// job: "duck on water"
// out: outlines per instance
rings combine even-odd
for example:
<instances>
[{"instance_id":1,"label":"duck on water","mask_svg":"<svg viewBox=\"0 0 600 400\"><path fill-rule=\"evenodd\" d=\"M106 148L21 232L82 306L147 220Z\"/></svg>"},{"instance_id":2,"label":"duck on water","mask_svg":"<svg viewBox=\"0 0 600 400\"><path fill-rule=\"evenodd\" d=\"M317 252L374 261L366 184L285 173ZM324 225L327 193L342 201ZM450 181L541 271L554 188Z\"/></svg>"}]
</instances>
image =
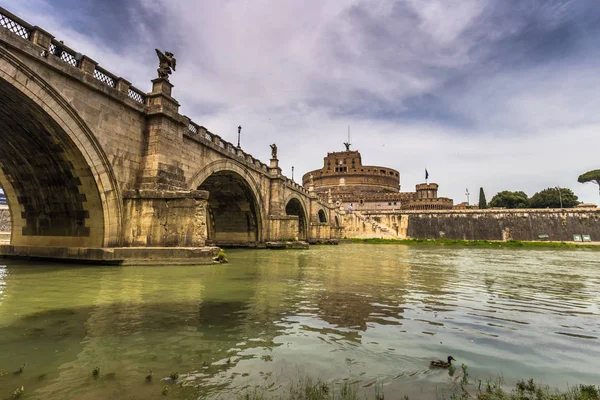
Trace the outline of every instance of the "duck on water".
<instances>
[{"instance_id":1,"label":"duck on water","mask_svg":"<svg viewBox=\"0 0 600 400\"><path fill-rule=\"evenodd\" d=\"M449 360L446 362L442 360L432 360L430 363L430 367L449 368L451 365L451 361L456 361L452 356L448 356L447 360Z\"/></svg>"}]
</instances>

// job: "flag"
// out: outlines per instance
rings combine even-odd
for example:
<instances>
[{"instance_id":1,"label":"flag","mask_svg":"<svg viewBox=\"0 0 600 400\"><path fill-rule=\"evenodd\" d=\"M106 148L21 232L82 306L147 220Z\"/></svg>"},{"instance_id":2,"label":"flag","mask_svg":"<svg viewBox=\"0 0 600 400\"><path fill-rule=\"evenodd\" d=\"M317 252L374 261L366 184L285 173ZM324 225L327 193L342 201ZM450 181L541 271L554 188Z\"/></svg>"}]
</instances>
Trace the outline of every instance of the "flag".
<instances>
[{"instance_id":1,"label":"flag","mask_svg":"<svg viewBox=\"0 0 600 400\"><path fill-rule=\"evenodd\" d=\"M426 168L425 171L425 179L427 180L429 176L429 174Z\"/></svg>"}]
</instances>

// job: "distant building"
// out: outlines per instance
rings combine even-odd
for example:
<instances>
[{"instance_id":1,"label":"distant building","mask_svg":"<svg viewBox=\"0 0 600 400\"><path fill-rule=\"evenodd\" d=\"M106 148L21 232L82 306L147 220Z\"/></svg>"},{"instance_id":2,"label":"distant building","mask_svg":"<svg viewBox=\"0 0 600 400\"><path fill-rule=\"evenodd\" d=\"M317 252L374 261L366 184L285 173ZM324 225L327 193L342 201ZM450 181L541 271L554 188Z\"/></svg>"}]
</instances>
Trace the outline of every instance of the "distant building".
<instances>
[{"instance_id":1,"label":"distant building","mask_svg":"<svg viewBox=\"0 0 600 400\"><path fill-rule=\"evenodd\" d=\"M357 151L351 151L348 144L347 151L328 153L324 160L323 168L309 172L302 177L303 186L309 190L317 193L321 199L332 202L342 209L352 211L399 210L434 210L453 209L453 199L437 197L438 183L424 183L416 185L416 192L400 192L400 175L398 171L390 168L378 166L366 166L362 164L361 154Z\"/></svg>"}]
</instances>

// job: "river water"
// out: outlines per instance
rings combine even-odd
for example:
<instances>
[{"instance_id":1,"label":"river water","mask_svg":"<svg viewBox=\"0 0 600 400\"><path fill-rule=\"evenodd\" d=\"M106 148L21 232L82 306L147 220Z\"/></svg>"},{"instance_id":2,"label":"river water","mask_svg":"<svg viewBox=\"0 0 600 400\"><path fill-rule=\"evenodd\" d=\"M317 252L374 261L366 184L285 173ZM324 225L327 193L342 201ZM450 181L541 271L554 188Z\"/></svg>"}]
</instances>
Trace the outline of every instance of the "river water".
<instances>
[{"instance_id":1,"label":"river water","mask_svg":"<svg viewBox=\"0 0 600 400\"><path fill-rule=\"evenodd\" d=\"M314 246L309 250L228 250L229 264L213 266L114 267L83 266L0 260L0 398L8 398L16 388L24 386L27 399L159 399L164 386L169 385L168 398L185 399L209 398L234 399L252 390L278 396L303 377L319 378L332 384L351 382L365 395L373 399L376 388L384 391L386 400L408 395L412 398L436 399L436 390L449 386L453 379L447 370L430 370L429 360L453 356L459 364L467 365L471 380L494 378L501 374L508 385L527 377L562 388L579 383L600 384L600 252L579 250L537 250L353 244L336 246ZM167 377L176 371L180 376L175 384ZM95 366L101 368L98 378L91 375ZM150 369L153 373L152 383L145 380ZM26 362L23 373L16 372Z\"/></svg>"}]
</instances>

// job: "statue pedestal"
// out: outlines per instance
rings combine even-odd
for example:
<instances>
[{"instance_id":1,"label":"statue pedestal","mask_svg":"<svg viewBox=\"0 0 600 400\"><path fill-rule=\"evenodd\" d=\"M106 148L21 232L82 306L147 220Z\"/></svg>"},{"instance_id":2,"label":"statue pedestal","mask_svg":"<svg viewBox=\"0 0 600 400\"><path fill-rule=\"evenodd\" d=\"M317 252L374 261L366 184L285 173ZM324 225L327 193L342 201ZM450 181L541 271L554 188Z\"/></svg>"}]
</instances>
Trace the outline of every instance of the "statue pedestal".
<instances>
[{"instance_id":1,"label":"statue pedestal","mask_svg":"<svg viewBox=\"0 0 600 400\"><path fill-rule=\"evenodd\" d=\"M165 114L173 118L177 116L179 107L179 103L171 96L173 85L165 78L157 78L151 81L153 85L152 92L147 94L147 104L149 107L149 114Z\"/></svg>"},{"instance_id":2,"label":"statue pedestal","mask_svg":"<svg viewBox=\"0 0 600 400\"><path fill-rule=\"evenodd\" d=\"M274 158L272 158L271 160L270 158L269 173L274 176L278 176L281 175L281 168L279 168L278 161L278 159Z\"/></svg>"},{"instance_id":3,"label":"statue pedestal","mask_svg":"<svg viewBox=\"0 0 600 400\"><path fill-rule=\"evenodd\" d=\"M156 78L151 81L153 85L151 94L156 94L160 93L169 96L171 96L173 85L169 82L167 78Z\"/></svg>"}]
</instances>

